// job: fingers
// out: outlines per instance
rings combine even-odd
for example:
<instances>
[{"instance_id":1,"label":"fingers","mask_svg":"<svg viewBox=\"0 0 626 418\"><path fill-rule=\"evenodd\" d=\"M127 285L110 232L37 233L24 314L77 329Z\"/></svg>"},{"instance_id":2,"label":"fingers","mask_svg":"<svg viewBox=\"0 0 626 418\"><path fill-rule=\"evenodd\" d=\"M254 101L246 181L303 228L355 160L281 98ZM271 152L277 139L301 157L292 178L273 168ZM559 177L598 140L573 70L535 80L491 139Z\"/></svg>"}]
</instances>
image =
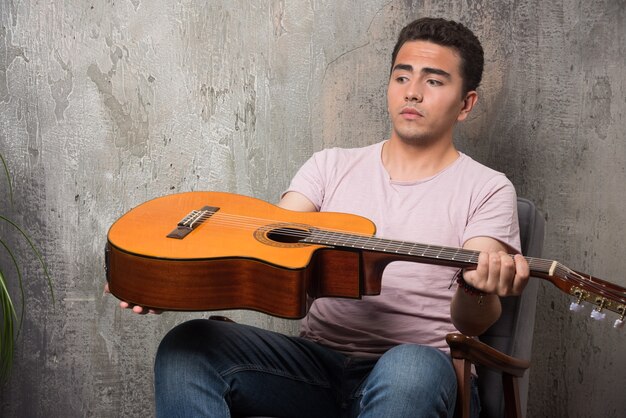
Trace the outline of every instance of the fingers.
<instances>
[{"instance_id":1,"label":"fingers","mask_svg":"<svg viewBox=\"0 0 626 418\"><path fill-rule=\"evenodd\" d=\"M134 305L132 309L134 313L141 314L141 315L150 314L158 314L163 313L161 312L163 311L150 308L143 307L138 305Z\"/></svg>"},{"instance_id":2,"label":"fingers","mask_svg":"<svg viewBox=\"0 0 626 418\"><path fill-rule=\"evenodd\" d=\"M467 283L479 290L488 294L497 294L498 286L500 280L501 260L497 253L480 252L476 269L473 271L467 271L464 276Z\"/></svg>"},{"instance_id":3,"label":"fingers","mask_svg":"<svg viewBox=\"0 0 626 418\"><path fill-rule=\"evenodd\" d=\"M148 309L138 305L136 305L132 307L132 311L137 314L143 315L148 313Z\"/></svg>"},{"instance_id":4,"label":"fingers","mask_svg":"<svg viewBox=\"0 0 626 418\"><path fill-rule=\"evenodd\" d=\"M160 314L164 311L151 308L144 307L139 305L132 305L127 302L123 301L120 302L120 307L123 309L130 309L135 313L140 315L151 314Z\"/></svg>"},{"instance_id":5,"label":"fingers","mask_svg":"<svg viewBox=\"0 0 626 418\"><path fill-rule=\"evenodd\" d=\"M141 306L137 305L133 305L125 301L120 301L119 306L123 309L129 309L133 312L137 314L144 314L148 311Z\"/></svg>"},{"instance_id":6,"label":"fingers","mask_svg":"<svg viewBox=\"0 0 626 418\"><path fill-rule=\"evenodd\" d=\"M143 307L139 305L133 305L125 301L120 301L119 306L123 309L131 309L134 313L142 315L149 314L160 314L164 311L150 308ZM108 282L104 287L104 293L110 293Z\"/></svg>"},{"instance_id":7,"label":"fingers","mask_svg":"<svg viewBox=\"0 0 626 418\"><path fill-rule=\"evenodd\" d=\"M527 260L520 254L516 254L514 258L516 274L516 280L513 289L514 294L520 295L528 283L529 278L530 274L530 268Z\"/></svg>"},{"instance_id":8,"label":"fingers","mask_svg":"<svg viewBox=\"0 0 626 418\"><path fill-rule=\"evenodd\" d=\"M127 302L123 301L120 302L120 307L123 309L130 309L136 314L142 315L151 314L160 314L163 312L160 310L145 307L138 305L132 305Z\"/></svg>"},{"instance_id":9,"label":"fingers","mask_svg":"<svg viewBox=\"0 0 626 418\"><path fill-rule=\"evenodd\" d=\"M490 253L484 252L480 252L476 269L472 271L466 271L464 277L467 283L479 290L488 294L496 294L500 296L520 295L528 281L529 271L528 263L524 257L520 255L513 257L505 252L500 251Z\"/></svg>"},{"instance_id":10,"label":"fingers","mask_svg":"<svg viewBox=\"0 0 626 418\"><path fill-rule=\"evenodd\" d=\"M494 273L499 275L499 279L497 283L497 294L502 296L511 295L514 284L516 274L515 263L513 258L509 255L503 252L498 252L497 257L500 262L500 267L499 272Z\"/></svg>"}]
</instances>

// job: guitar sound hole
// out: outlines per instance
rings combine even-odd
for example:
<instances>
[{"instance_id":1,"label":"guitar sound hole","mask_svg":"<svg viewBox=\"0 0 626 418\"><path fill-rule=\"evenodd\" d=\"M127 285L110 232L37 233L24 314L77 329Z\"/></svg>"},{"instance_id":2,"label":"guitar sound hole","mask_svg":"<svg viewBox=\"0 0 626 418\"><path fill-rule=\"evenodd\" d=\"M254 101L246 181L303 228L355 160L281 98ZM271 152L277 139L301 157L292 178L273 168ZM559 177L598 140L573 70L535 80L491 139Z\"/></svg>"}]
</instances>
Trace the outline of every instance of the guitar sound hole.
<instances>
[{"instance_id":1,"label":"guitar sound hole","mask_svg":"<svg viewBox=\"0 0 626 418\"><path fill-rule=\"evenodd\" d=\"M309 237L309 231L302 229L293 228L285 227L277 228L272 230L267 233L267 238L273 241L282 243L286 243L291 244L300 242L303 239Z\"/></svg>"}]
</instances>

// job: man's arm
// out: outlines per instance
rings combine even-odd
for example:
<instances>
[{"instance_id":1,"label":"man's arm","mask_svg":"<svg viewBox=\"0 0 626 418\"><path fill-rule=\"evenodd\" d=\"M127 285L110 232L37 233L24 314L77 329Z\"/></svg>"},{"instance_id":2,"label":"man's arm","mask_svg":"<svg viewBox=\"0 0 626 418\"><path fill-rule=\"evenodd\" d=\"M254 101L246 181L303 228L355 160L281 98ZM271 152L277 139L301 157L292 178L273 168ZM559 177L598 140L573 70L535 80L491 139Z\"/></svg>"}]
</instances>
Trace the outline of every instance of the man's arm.
<instances>
[{"instance_id":1,"label":"man's arm","mask_svg":"<svg viewBox=\"0 0 626 418\"><path fill-rule=\"evenodd\" d=\"M302 193L291 191L293 192L287 192L282 198L278 204L279 207L286 209L295 211L308 212L313 212L317 211L315 205L306 197Z\"/></svg>"},{"instance_id":2,"label":"man's arm","mask_svg":"<svg viewBox=\"0 0 626 418\"><path fill-rule=\"evenodd\" d=\"M501 313L500 296L520 295L528 281L529 273L528 262L520 255L516 255L514 259L508 254L506 246L499 241L488 237L478 237L468 240L463 248L480 251L477 269L465 271L463 275L466 283L485 294L480 300L478 295L473 295L459 287L453 297L451 308L451 315L453 323L458 330L467 335L480 335L499 318ZM288 192L283 197L278 205L283 208L296 211L316 211L315 205L303 195L297 192Z\"/></svg>"},{"instance_id":3,"label":"man's arm","mask_svg":"<svg viewBox=\"0 0 626 418\"><path fill-rule=\"evenodd\" d=\"M524 257L517 255L513 258L508 254L506 246L499 241L488 237L478 237L468 240L463 248L481 251L477 269L463 272L466 283L485 294L480 300L478 295L472 295L459 287L454 295L451 306L451 315L453 323L458 330L467 335L480 335L499 318L501 313L500 296L520 295L527 283L529 274L529 267ZM315 205L303 195L297 192L289 192L283 196L278 205L283 208L296 211L316 211Z\"/></svg>"},{"instance_id":4,"label":"man's arm","mask_svg":"<svg viewBox=\"0 0 626 418\"><path fill-rule=\"evenodd\" d=\"M483 297L464 290L460 285L454 294L451 306L451 316L453 324L461 333L472 336L480 335L490 327L499 317L501 313L500 297L521 294L529 279L529 266L524 257L518 254L513 258L508 254L506 246L493 238L485 237L475 237L465 243L464 248L481 252L476 269L463 271L463 278L468 285L483 293Z\"/></svg>"}]
</instances>

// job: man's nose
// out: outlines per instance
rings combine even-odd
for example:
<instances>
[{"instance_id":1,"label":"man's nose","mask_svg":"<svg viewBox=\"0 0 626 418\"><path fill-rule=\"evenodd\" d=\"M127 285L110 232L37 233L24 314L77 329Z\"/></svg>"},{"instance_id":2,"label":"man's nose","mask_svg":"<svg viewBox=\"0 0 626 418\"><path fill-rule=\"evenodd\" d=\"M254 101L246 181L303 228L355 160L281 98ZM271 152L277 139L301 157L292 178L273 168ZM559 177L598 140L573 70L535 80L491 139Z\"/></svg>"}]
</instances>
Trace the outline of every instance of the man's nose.
<instances>
[{"instance_id":1,"label":"man's nose","mask_svg":"<svg viewBox=\"0 0 626 418\"><path fill-rule=\"evenodd\" d=\"M410 83L407 87L405 98L406 102L416 102L421 103L423 100L423 96L419 88L415 83Z\"/></svg>"}]
</instances>

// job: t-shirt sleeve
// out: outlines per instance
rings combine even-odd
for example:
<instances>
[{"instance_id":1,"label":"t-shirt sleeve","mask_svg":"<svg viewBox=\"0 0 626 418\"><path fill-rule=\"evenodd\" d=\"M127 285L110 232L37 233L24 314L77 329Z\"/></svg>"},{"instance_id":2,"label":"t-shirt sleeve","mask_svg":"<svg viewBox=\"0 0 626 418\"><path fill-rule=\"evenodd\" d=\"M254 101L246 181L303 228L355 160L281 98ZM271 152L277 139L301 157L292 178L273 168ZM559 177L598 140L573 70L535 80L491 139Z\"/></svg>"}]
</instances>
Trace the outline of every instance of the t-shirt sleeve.
<instances>
[{"instance_id":1,"label":"t-shirt sleeve","mask_svg":"<svg viewBox=\"0 0 626 418\"><path fill-rule=\"evenodd\" d=\"M472 208L463 236L463 243L474 237L485 236L493 238L505 244L515 251L520 253L519 225L517 207L517 196L513 184L503 175L497 175L488 181L477 196Z\"/></svg>"},{"instance_id":2,"label":"t-shirt sleeve","mask_svg":"<svg viewBox=\"0 0 626 418\"><path fill-rule=\"evenodd\" d=\"M325 178L320 167L324 160L324 151L313 154L297 172L293 178L288 188L283 192L282 196L289 192L297 192L308 198L315 206L319 212L324 198L325 184Z\"/></svg>"}]
</instances>

